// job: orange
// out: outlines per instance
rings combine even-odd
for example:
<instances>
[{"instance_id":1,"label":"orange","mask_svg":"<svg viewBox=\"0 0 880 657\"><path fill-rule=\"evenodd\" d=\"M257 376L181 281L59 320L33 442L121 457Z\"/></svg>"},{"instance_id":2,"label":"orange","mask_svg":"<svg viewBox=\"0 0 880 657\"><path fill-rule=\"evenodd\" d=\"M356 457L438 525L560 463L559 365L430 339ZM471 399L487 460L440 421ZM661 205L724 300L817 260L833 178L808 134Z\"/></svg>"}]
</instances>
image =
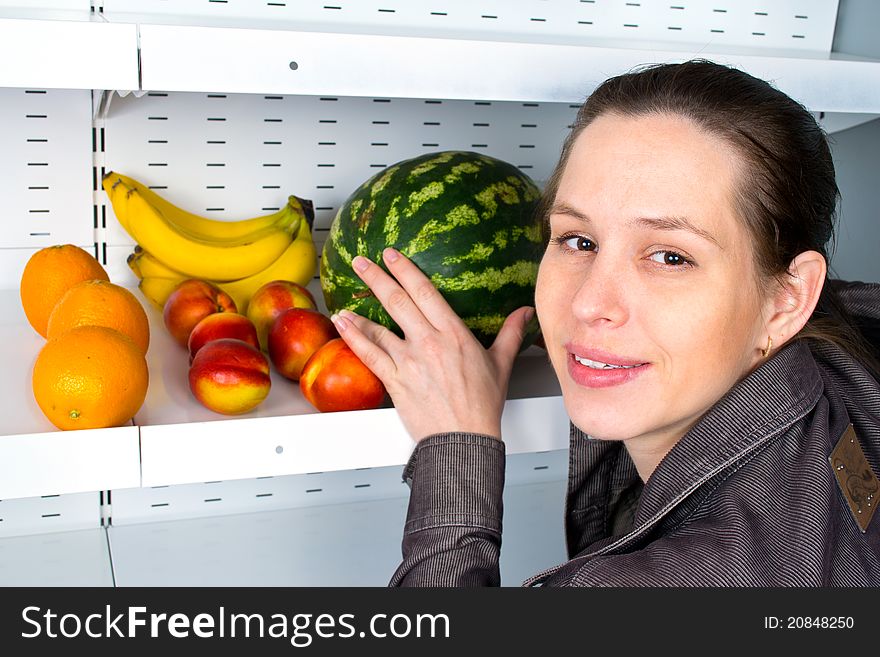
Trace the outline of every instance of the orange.
<instances>
[{"instance_id":1,"label":"orange","mask_svg":"<svg viewBox=\"0 0 880 657\"><path fill-rule=\"evenodd\" d=\"M86 280L72 286L56 304L49 317L47 328L47 338L52 339L73 328L80 326L102 326L114 329L128 336L146 353L149 344L150 336L148 319L141 303L129 290L108 281L98 280Z\"/></svg>"},{"instance_id":2,"label":"orange","mask_svg":"<svg viewBox=\"0 0 880 657\"><path fill-rule=\"evenodd\" d=\"M130 338L115 330L99 326L85 326L75 328L47 341L37 356L32 373L33 394L38 405L49 420L60 429L83 429L119 426L129 422L144 403L148 386L148 369L144 353Z\"/></svg>"},{"instance_id":3,"label":"orange","mask_svg":"<svg viewBox=\"0 0 880 657\"><path fill-rule=\"evenodd\" d=\"M56 303L73 285L85 280L94 279L109 280L108 274L97 260L87 252L74 245L67 244L46 247L36 252L28 261L23 271L20 286L21 302L28 321L41 336L47 337L47 325L49 316Z\"/></svg>"}]
</instances>

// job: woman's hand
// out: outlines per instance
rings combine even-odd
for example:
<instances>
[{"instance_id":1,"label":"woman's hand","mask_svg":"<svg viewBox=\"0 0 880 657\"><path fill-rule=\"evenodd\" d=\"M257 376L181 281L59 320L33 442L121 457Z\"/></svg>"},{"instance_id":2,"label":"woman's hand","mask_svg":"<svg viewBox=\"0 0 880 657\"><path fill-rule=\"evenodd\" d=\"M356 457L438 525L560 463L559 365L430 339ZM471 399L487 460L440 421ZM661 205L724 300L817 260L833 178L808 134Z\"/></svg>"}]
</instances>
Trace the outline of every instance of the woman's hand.
<instances>
[{"instance_id":1,"label":"woman's hand","mask_svg":"<svg viewBox=\"0 0 880 657\"><path fill-rule=\"evenodd\" d=\"M341 336L359 358L382 380L407 430L416 441L435 433L456 431L486 434L500 438L501 417L513 362L521 345L526 324L535 311L529 307L520 308L508 316L493 344L487 351L482 346L425 275L408 259L390 247L383 252L383 258L393 278L377 265L360 256L353 259L353 268L404 332L405 339L400 338L388 329L347 310L343 310L332 318Z\"/></svg>"}]
</instances>

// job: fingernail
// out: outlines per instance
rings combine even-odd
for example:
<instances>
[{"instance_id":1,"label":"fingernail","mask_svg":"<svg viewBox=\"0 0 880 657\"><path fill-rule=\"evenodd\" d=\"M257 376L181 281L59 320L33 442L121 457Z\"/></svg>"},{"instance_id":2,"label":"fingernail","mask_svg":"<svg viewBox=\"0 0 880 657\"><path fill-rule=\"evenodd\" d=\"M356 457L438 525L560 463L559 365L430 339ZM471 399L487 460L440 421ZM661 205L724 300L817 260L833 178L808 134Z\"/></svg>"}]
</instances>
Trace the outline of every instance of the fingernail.
<instances>
[{"instance_id":1,"label":"fingernail","mask_svg":"<svg viewBox=\"0 0 880 657\"><path fill-rule=\"evenodd\" d=\"M359 255L352 260L352 265L356 272L362 273L366 270L369 265L367 259Z\"/></svg>"},{"instance_id":2,"label":"fingernail","mask_svg":"<svg viewBox=\"0 0 880 657\"><path fill-rule=\"evenodd\" d=\"M338 314L333 314L330 318L332 322L339 332L342 333L346 331L348 327L347 324L347 320L342 317Z\"/></svg>"},{"instance_id":3,"label":"fingernail","mask_svg":"<svg viewBox=\"0 0 880 657\"><path fill-rule=\"evenodd\" d=\"M392 263L399 259L400 255L398 251L390 247L385 249L383 254L385 259L388 263Z\"/></svg>"},{"instance_id":4,"label":"fingernail","mask_svg":"<svg viewBox=\"0 0 880 657\"><path fill-rule=\"evenodd\" d=\"M528 308L524 314L524 318L526 322L530 321L534 318L535 314L535 309L531 307L529 308Z\"/></svg>"}]
</instances>

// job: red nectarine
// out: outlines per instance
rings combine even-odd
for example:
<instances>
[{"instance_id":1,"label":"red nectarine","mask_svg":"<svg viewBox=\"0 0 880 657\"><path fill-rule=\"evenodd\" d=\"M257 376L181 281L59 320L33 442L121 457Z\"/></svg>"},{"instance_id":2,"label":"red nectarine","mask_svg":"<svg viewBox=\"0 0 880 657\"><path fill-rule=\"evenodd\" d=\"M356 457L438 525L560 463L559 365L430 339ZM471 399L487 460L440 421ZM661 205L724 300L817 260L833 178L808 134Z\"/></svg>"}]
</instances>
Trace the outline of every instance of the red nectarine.
<instances>
[{"instance_id":1,"label":"red nectarine","mask_svg":"<svg viewBox=\"0 0 880 657\"><path fill-rule=\"evenodd\" d=\"M332 339L339 337L333 324L328 317L315 310L300 308L289 308L281 313L272 324L267 337L269 357L278 372L289 379L297 381L305 364L315 351Z\"/></svg>"},{"instance_id":2,"label":"red nectarine","mask_svg":"<svg viewBox=\"0 0 880 657\"><path fill-rule=\"evenodd\" d=\"M304 367L300 377L300 389L307 400L317 409L322 412L373 409L381 405L385 396L385 389L380 380L354 353L340 337L328 342L314 353Z\"/></svg>"},{"instance_id":3,"label":"red nectarine","mask_svg":"<svg viewBox=\"0 0 880 657\"><path fill-rule=\"evenodd\" d=\"M198 352L194 358L189 371L189 382L191 391L198 401L211 410L225 414L239 414L247 412L261 403L269 393L271 385L269 362L260 350L242 340L231 338L223 338L206 343Z\"/></svg>"},{"instance_id":4,"label":"red nectarine","mask_svg":"<svg viewBox=\"0 0 880 657\"><path fill-rule=\"evenodd\" d=\"M260 346L263 351L268 351L268 333L272 324L281 313L289 308L317 308L314 297L305 287L291 281L283 280L275 280L261 286L252 296L248 304L246 315L254 324L257 330Z\"/></svg>"},{"instance_id":5,"label":"red nectarine","mask_svg":"<svg viewBox=\"0 0 880 657\"><path fill-rule=\"evenodd\" d=\"M163 319L166 327L177 342L183 347L187 347L190 333L197 323L208 315L219 312L237 312L236 305L230 296L212 283L198 279L186 279L179 284L169 296L163 307Z\"/></svg>"},{"instance_id":6,"label":"red nectarine","mask_svg":"<svg viewBox=\"0 0 880 657\"><path fill-rule=\"evenodd\" d=\"M188 344L191 363L197 352L208 342L223 338L237 338L259 349L259 344L256 329L251 321L245 316L235 312L219 312L207 316L197 323L190 333Z\"/></svg>"}]
</instances>

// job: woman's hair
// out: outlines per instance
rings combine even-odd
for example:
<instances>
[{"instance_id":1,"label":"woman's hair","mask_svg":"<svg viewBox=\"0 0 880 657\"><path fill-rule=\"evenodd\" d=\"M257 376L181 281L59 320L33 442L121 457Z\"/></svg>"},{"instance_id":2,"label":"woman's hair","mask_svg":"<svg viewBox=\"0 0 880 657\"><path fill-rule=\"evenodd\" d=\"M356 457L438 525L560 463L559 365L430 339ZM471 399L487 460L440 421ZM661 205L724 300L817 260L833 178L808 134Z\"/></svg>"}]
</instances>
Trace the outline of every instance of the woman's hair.
<instances>
[{"instance_id":1,"label":"woman's hair","mask_svg":"<svg viewBox=\"0 0 880 657\"><path fill-rule=\"evenodd\" d=\"M793 258L804 251L815 250L828 259L827 245L833 246L836 209L839 196L833 161L825 134L811 114L801 105L766 82L742 71L703 60L694 60L683 63L648 66L604 81L584 102L563 145L560 160L546 186L540 209L547 225L548 214L574 143L584 128L601 115L612 114L625 117L664 114L686 117L706 132L724 140L734 148L744 164L734 193L736 209L751 237L759 285L765 292L774 281L783 282ZM831 286L825 284L815 312L797 337L831 341L874 368L877 364Z\"/></svg>"}]
</instances>

